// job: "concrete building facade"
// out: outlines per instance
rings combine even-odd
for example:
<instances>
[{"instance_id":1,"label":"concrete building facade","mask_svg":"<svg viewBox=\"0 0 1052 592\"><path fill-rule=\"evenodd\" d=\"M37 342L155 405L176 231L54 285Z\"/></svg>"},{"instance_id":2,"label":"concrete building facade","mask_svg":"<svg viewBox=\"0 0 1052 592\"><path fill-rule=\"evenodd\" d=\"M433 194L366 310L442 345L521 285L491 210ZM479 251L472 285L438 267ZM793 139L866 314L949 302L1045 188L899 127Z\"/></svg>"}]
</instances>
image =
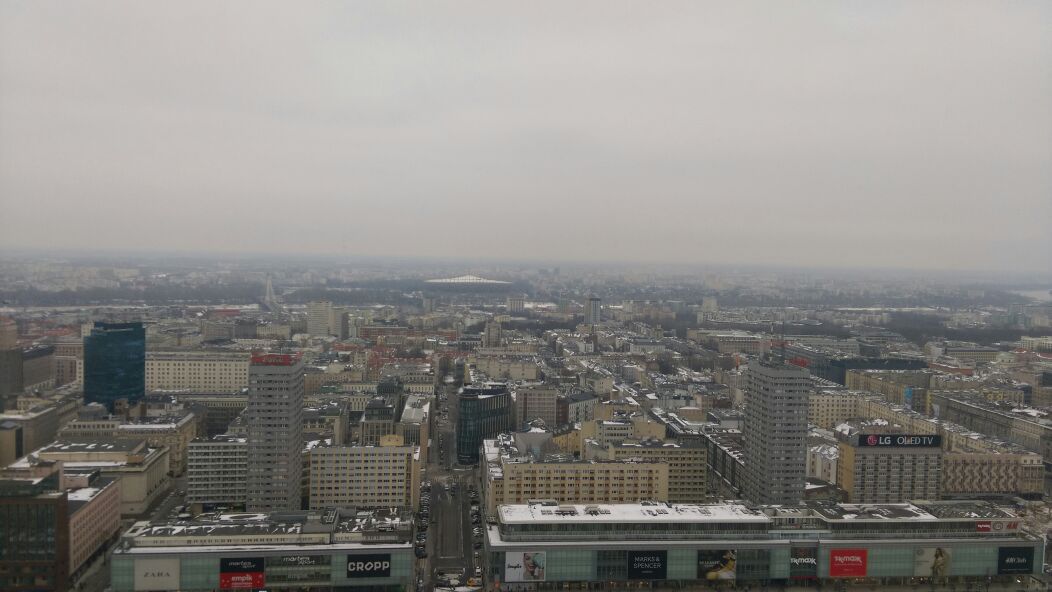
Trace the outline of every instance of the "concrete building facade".
<instances>
[{"instance_id":1,"label":"concrete building facade","mask_svg":"<svg viewBox=\"0 0 1052 592\"><path fill-rule=\"evenodd\" d=\"M188 450L187 490L187 502L200 511L219 506L225 506L232 509L243 509L248 499L246 482L248 459L247 438L228 435L219 435L208 439L200 439L190 443Z\"/></svg>"},{"instance_id":2,"label":"concrete building facade","mask_svg":"<svg viewBox=\"0 0 1052 592\"><path fill-rule=\"evenodd\" d=\"M218 351L179 351L157 352L152 351L146 353L146 387L148 391L161 390L186 390L211 393L234 393L239 392L248 386L248 372L250 357L249 353Z\"/></svg>"},{"instance_id":3,"label":"concrete building facade","mask_svg":"<svg viewBox=\"0 0 1052 592\"><path fill-rule=\"evenodd\" d=\"M248 511L282 511L299 510L302 504L301 495L303 434L302 427L303 399L303 361L300 356L287 354L261 354L253 356L249 371L249 398L245 413L247 429L247 484L248 490L247 507Z\"/></svg>"},{"instance_id":4,"label":"concrete building facade","mask_svg":"<svg viewBox=\"0 0 1052 592\"><path fill-rule=\"evenodd\" d=\"M419 447L402 445L402 437L390 436L385 438L382 446L319 446L310 450L310 480L309 491L310 509L323 509L329 507L354 508L402 508L415 510L419 503L420 481Z\"/></svg>"},{"instance_id":5,"label":"concrete building facade","mask_svg":"<svg viewBox=\"0 0 1052 592\"><path fill-rule=\"evenodd\" d=\"M809 372L805 369L771 360L750 363L746 374L744 438L746 458L745 463L744 497L754 502L768 504L787 504L798 503L803 499L806 476L808 401L811 384Z\"/></svg>"}]
</instances>

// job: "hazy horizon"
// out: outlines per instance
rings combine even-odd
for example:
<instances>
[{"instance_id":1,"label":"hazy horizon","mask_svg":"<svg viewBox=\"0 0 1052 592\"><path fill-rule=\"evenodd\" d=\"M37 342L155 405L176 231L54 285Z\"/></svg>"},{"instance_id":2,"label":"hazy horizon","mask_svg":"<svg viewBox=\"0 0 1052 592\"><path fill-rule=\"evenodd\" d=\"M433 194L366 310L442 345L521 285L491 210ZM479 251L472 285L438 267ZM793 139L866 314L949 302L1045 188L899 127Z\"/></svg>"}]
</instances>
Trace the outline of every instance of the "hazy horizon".
<instances>
[{"instance_id":1,"label":"hazy horizon","mask_svg":"<svg viewBox=\"0 0 1052 592\"><path fill-rule=\"evenodd\" d=\"M665 3L471 4L73 3L0 3L0 251L44 250L245 255L267 253L311 256L478 259L496 261L751 266L1049 274L1052 270L1052 5L1045 2L827 2L783 4L748 2Z\"/></svg>"}]
</instances>

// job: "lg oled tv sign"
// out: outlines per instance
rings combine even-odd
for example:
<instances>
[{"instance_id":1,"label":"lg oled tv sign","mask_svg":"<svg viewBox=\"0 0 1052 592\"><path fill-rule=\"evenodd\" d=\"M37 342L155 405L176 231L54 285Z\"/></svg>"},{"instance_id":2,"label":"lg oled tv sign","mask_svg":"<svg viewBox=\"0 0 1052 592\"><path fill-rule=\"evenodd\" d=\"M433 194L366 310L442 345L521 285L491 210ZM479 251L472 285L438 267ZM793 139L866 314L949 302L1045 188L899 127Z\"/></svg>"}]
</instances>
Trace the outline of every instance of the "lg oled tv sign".
<instances>
[{"instance_id":1,"label":"lg oled tv sign","mask_svg":"<svg viewBox=\"0 0 1052 592\"><path fill-rule=\"evenodd\" d=\"M881 447L936 448L941 447L941 435L917 435L895 434L860 434L858 440L859 447Z\"/></svg>"},{"instance_id":2,"label":"lg oled tv sign","mask_svg":"<svg viewBox=\"0 0 1052 592\"><path fill-rule=\"evenodd\" d=\"M868 563L868 550L864 549L831 549L829 557L829 576L835 578L846 578L865 577L867 573Z\"/></svg>"}]
</instances>

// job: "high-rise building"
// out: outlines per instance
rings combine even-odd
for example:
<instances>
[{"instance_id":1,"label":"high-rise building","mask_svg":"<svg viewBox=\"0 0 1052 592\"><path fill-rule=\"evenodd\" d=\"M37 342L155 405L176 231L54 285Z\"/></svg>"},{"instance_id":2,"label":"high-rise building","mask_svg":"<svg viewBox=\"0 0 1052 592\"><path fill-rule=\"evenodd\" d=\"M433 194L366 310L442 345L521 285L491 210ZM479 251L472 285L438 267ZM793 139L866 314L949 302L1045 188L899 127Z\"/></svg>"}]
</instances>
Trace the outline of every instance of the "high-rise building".
<instances>
[{"instance_id":1,"label":"high-rise building","mask_svg":"<svg viewBox=\"0 0 1052 592\"><path fill-rule=\"evenodd\" d=\"M68 589L69 567L69 504L66 492L60 490L61 474L56 473L46 478L28 480L0 479L0 545L0 590L36 590L61 592Z\"/></svg>"},{"instance_id":2,"label":"high-rise building","mask_svg":"<svg viewBox=\"0 0 1052 592\"><path fill-rule=\"evenodd\" d=\"M301 489L303 434L302 423L304 388L303 382L304 364L300 355L284 354L258 354L253 356L249 370L249 398L245 413L248 440L247 445L247 511L272 511L299 510L301 506Z\"/></svg>"},{"instance_id":3,"label":"high-rise building","mask_svg":"<svg viewBox=\"0 0 1052 592\"><path fill-rule=\"evenodd\" d=\"M502 329L500 321L496 320L490 320L485 323L483 338L483 347L499 347L502 343Z\"/></svg>"},{"instance_id":4,"label":"high-rise building","mask_svg":"<svg viewBox=\"0 0 1052 592\"><path fill-rule=\"evenodd\" d=\"M521 295L517 295L515 296L508 296L506 302L507 312L511 314L520 314L525 312L525 297Z\"/></svg>"},{"instance_id":5,"label":"high-rise building","mask_svg":"<svg viewBox=\"0 0 1052 592\"><path fill-rule=\"evenodd\" d=\"M83 339L78 336L75 340L67 341L60 341L55 344L54 364L55 386L59 387L68 384L83 385Z\"/></svg>"},{"instance_id":6,"label":"high-rise building","mask_svg":"<svg viewBox=\"0 0 1052 592\"><path fill-rule=\"evenodd\" d=\"M436 299L431 296L423 296L421 303L422 307L422 311L426 314L434 313L436 305Z\"/></svg>"},{"instance_id":7,"label":"high-rise building","mask_svg":"<svg viewBox=\"0 0 1052 592\"><path fill-rule=\"evenodd\" d=\"M460 464L473 464L479 461L480 448L484 439L495 437L498 433L512 431L514 409L511 395L504 383L487 383L480 386L463 386L458 394L458 416L456 427L457 459Z\"/></svg>"},{"instance_id":8,"label":"high-rise building","mask_svg":"<svg viewBox=\"0 0 1052 592\"><path fill-rule=\"evenodd\" d=\"M129 404L139 401L145 394L145 362L146 339L145 330L141 322L121 323L96 322L91 332L84 340L84 395L85 403L97 402L105 405L112 413L116 400L125 399Z\"/></svg>"},{"instance_id":9,"label":"high-rise building","mask_svg":"<svg viewBox=\"0 0 1052 592\"><path fill-rule=\"evenodd\" d=\"M803 499L805 492L808 424L808 401L811 384L808 369L786 364L779 359L766 359L750 363L746 372L744 440L745 448L745 476L743 492L745 498L759 504L796 504Z\"/></svg>"},{"instance_id":10,"label":"high-rise building","mask_svg":"<svg viewBox=\"0 0 1052 592\"><path fill-rule=\"evenodd\" d=\"M15 407L17 396L23 392L23 377L22 352L18 345L18 333L17 326L14 321L6 318L0 318L0 413L6 409Z\"/></svg>"},{"instance_id":11,"label":"high-rise building","mask_svg":"<svg viewBox=\"0 0 1052 592\"><path fill-rule=\"evenodd\" d=\"M310 335L319 336L326 336L330 334L330 326L332 314L332 303L327 301L313 301L308 303L307 308L307 331Z\"/></svg>"},{"instance_id":12,"label":"high-rise building","mask_svg":"<svg viewBox=\"0 0 1052 592\"><path fill-rule=\"evenodd\" d=\"M586 312L586 324L597 325L601 322L601 300L599 297L593 296L588 299L588 304Z\"/></svg>"},{"instance_id":13,"label":"high-rise building","mask_svg":"<svg viewBox=\"0 0 1052 592\"><path fill-rule=\"evenodd\" d=\"M17 325L13 320L6 318L0 318L0 350L12 350L17 348L18 344L18 330Z\"/></svg>"}]
</instances>

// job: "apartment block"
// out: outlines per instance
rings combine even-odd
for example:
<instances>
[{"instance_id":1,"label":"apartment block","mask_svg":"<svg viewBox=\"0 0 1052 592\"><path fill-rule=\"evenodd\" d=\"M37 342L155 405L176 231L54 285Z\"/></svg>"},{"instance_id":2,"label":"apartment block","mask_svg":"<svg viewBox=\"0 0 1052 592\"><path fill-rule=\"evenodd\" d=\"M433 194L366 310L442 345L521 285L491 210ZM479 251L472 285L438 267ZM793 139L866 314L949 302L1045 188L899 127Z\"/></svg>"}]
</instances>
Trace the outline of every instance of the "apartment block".
<instances>
[{"instance_id":1,"label":"apartment block","mask_svg":"<svg viewBox=\"0 0 1052 592\"><path fill-rule=\"evenodd\" d=\"M873 426L863 426L849 433L839 432L837 471L837 485L846 492L848 503L901 503L911 500L939 500L942 462L941 435L914 434L878 429Z\"/></svg>"},{"instance_id":2,"label":"apartment block","mask_svg":"<svg viewBox=\"0 0 1052 592\"><path fill-rule=\"evenodd\" d=\"M188 450L187 490L187 502L199 510L209 509L216 506L225 506L231 508L243 508L247 501L247 485L246 480L248 456L247 438L224 434L207 439L200 439L190 443Z\"/></svg>"},{"instance_id":3,"label":"apartment block","mask_svg":"<svg viewBox=\"0 0 1052 592\"><path fill-rule=\"evenodd\" d=\"M71 488L67 493L69 522L69 573L75 575L95 553L104 548L115 539L120 529L121 505L121 483L119 479L92 474L84 477L81 483L69 483L75 479L67 479L66 486Z\"/></svg>"},{"instance_id":4,"label":"apartment block","mask_svg":"<svg viewBox=\"0 0 1052 592\"><path fill-rule=\"evenodd\" d=\"M537 381L543 377L540 366L536 360L515 358L499 356L470 356L468 362L479 372L493 379L516 381Z\"/></svg>"},{"instance_id":5,"label":"apartment block","mask_svg":"<svg viewBox=\"0 0 1052 592\"><path fill-rule=\"evenodd\" d=\"M558 416L558 399L560 395L559 388L554 385L545 385L541 384L520 386L514 389L515 399L515 423L520 426L535 419L541 419L547 426L552 427L559 425Z\"/></svg>"},{"instance_id":6,"label":"apartment block","mask_svg":"<svg viewBox=\"0 0 1052 592\"><path fill-rule=\"evenodd\" d=\"M669 466L666 462L638 461L580 460L559 452L552 441L550 446L539 442L524 442L522 434L503 434L497 438L485 440L483 446L486 466L483 485L483 496L488 514L492 514L499 505L522 503L531 499L553 499L563 503L588 503L650 500L668 501ZM542 434L549 442L552 434Z\"/></svg>"},{"instance_id":7,"label":"apartment block","mask_svg":"<svg viewBox=\"0 0 1052 592\"><path fill-rule=\"evenodd\" d=\"M822 428L831 430L841 423L853 418L859 417L858 408L860 398L864 397L869 394L857 391L831 390L826 390L813 393L808 398L808 423Z\"/></svg>"},{"instance_id":8,"label":"apartment block","mask_svg":"<svg viewBox=\"0 0 1052 592\"><path fill-rule=\"evenodd\" d=\"M592 460L637 461L665 463L668 467L668 501L674 503L702 503L708 500L708 473L705 448L700 442L678 442L661 439L646 439L644 440L626 440L618 444L611 444L605 447L588 444L585 451L585 459Z\"/></svg>"},{"instance_id":9,"label":"apartment block","mask_svg":"<svg viewBox=\"0 0 1052 592\"><path fill-rule=\"evenodd\" d=\"M232 393L241 391L248 386L248 373L250 358L249 353L218 351L175 351L159 352L151 351L146 353L146 387L148 391L165 390L187 390L212 393Z\"/></svg>"},{"instance_id":10,"label":"apartment block","mask_svg":"<svg viewBox=\"0 0 1052 592\"><path fill-rule=\"evenodd\" d=\"M317 509L330 507L381 508L401 508L414 509L418 506L420 486L419 480L420 470L419 448L415 446L404 446L401 436L386 436L379 446L319 446L310 450L310 475L309 492L310 508Z\"/></svg>"}]
</instances>

